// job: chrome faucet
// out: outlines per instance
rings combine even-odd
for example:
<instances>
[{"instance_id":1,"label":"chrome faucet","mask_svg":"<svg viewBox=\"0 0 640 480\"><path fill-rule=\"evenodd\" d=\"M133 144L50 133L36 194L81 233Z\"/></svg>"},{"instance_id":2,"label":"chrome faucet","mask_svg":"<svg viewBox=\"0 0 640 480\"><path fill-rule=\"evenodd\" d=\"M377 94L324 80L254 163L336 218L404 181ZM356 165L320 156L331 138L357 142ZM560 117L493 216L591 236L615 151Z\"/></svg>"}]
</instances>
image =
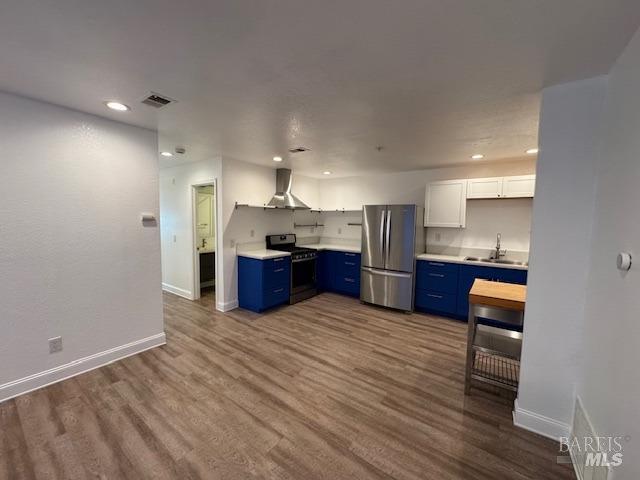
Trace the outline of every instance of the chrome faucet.
<instances>
[{"instance_id":1,"label":"chrome faucet","mask_svg":"<svg viewBox=\"0 0 640 480\"><path fill-rule=\"evenodd\" d=\"M506 249L504 250L501 249L501 233L497 233L497 241L494 253L493 254L493 258L497 260L498 259L502 256L506 256Z\"/></svg>"}]
</instances>

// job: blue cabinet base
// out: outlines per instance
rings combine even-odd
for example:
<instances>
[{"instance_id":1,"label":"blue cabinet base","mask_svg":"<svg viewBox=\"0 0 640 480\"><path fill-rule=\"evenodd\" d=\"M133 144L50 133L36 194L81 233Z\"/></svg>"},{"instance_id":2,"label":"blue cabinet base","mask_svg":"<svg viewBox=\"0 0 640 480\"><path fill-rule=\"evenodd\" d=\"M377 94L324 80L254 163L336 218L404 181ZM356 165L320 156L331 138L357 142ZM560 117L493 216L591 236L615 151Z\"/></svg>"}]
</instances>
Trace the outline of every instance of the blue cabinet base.
<instances>
[{"instance_id":1,"label":"blue cabinet base","mask_svg":"<svg viewBox=\"0 0 640 480\"><path fill-rule=\"evenodd\" d=\"M318 291L323 291L332 292L359 298L360 294L360 277L361 255L358 253L331 251L321 251L319 255L317 264L318 268L317 280L318 286Z\"/></svg>"},{"instance_id":2,"label":"blue cabinet base","mask_svg":"<svg viewBox=\"0 0 640 480\"><path fill-rule=\"evenodd\" d=\"M290 295L290 258L286 257L265 260L261 260L243 257L238 257L238 291L239 307L259 313L268 309L288 302Z\"/></svg>"},{"instance_id":3,"label":"blue cabinet base","mask_svg":"<svg viewBox=\"0 0 640 480\"><path fill-rule=\"evenodd\" d=\"M418 260L416 272L415 310L432 314L467 321L469 304L468 300L469 292L476 278L519 284L526 284L528 271L476 265L455 264L433 261ZM484 323L480 319L479 323Z\"/></svg>"}]
</instances>

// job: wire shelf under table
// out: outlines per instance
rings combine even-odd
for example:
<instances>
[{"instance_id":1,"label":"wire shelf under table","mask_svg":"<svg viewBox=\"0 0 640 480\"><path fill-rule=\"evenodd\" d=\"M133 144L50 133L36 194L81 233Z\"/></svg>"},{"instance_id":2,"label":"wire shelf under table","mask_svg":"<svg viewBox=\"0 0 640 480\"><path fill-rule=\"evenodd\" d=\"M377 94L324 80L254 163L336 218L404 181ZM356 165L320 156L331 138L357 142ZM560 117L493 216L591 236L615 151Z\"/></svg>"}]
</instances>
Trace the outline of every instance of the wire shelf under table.
<instances>
[{"instance_id":1,"label":"wire shelf under table","mask_svg":"<svg viewBox=\"0 0 640 480\"><path fill-rule=\"evenodd\" d=\"M476 351L474 357L474 361L471 374L474 379L498 386L508 388L512 390L517 390L519 375L520 362L517 360L493 354Z\"/></svg>"}]
</instances>

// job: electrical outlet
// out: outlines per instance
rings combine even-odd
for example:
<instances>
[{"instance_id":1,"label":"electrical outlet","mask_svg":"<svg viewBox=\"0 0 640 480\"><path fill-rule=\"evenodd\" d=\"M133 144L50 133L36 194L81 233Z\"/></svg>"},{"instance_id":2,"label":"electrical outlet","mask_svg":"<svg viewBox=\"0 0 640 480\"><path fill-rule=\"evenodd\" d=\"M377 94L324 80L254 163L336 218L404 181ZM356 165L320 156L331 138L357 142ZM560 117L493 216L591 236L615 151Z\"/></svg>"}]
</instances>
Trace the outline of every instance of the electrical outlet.
<instances>
[{"instance_id":1,"label":"electrical outlet","mask_svg":"<svg viewBox=\"0 0 640 480\"><path fill-rule=\"evenodd\" d=\"M176 243L177 241L177 235L174 234L173 237L173 242Z\"/></svg>"},{"instance_id":2,"label":"electrical outlet","mask_svg":"<svg viewBox=\"0 0 640 480\"><path fill-rule=\"evenodd\" d=\"M48 340L49 344L49 350L50 354L56 353L62 351L63 349L62 338L63 337L59 336L57 337L51 338Z\"/></svg>"},{"instance_id":3,"label":"electrical outlet","mask_svg":"<svg viewBox=\"0 0 640 480\"><path fill-rule=\"evenodd\" d=\"M251 229L253 230L250 230L250 237L252 237L252 239L255 235L255 230Z\"/></svg>"},{"instance_id":4,"label":"electrical outlet","mask_svg":"<svg viewBox=\"0 0 640 480\"><path fill-rule=\"evenodd\" d=\"M175 185L176 183L176 179L174 178L172 178L172 184Z\"/></svg>"}]
</instances>

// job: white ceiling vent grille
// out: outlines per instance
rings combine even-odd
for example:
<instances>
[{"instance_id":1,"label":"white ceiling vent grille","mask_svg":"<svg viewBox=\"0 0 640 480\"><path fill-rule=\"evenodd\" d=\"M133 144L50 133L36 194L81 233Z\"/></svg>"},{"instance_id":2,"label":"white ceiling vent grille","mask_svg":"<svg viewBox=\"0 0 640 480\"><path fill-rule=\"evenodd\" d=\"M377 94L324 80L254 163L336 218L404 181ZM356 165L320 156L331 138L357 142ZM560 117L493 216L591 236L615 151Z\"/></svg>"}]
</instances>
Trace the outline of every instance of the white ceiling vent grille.
<instances>
[{"instance_id":1,"label":"white ceiling vent grille","mask_svg":"<svg viewBox=\"0 0 640 480\"><path fill-rule=\"evenodd\" d=\"M157 93L152 92L142 100L142 103L151 106L155 108L160 108L164 107L169 104L175 102L175 100Z\"/></svg>"}]
</instances>

